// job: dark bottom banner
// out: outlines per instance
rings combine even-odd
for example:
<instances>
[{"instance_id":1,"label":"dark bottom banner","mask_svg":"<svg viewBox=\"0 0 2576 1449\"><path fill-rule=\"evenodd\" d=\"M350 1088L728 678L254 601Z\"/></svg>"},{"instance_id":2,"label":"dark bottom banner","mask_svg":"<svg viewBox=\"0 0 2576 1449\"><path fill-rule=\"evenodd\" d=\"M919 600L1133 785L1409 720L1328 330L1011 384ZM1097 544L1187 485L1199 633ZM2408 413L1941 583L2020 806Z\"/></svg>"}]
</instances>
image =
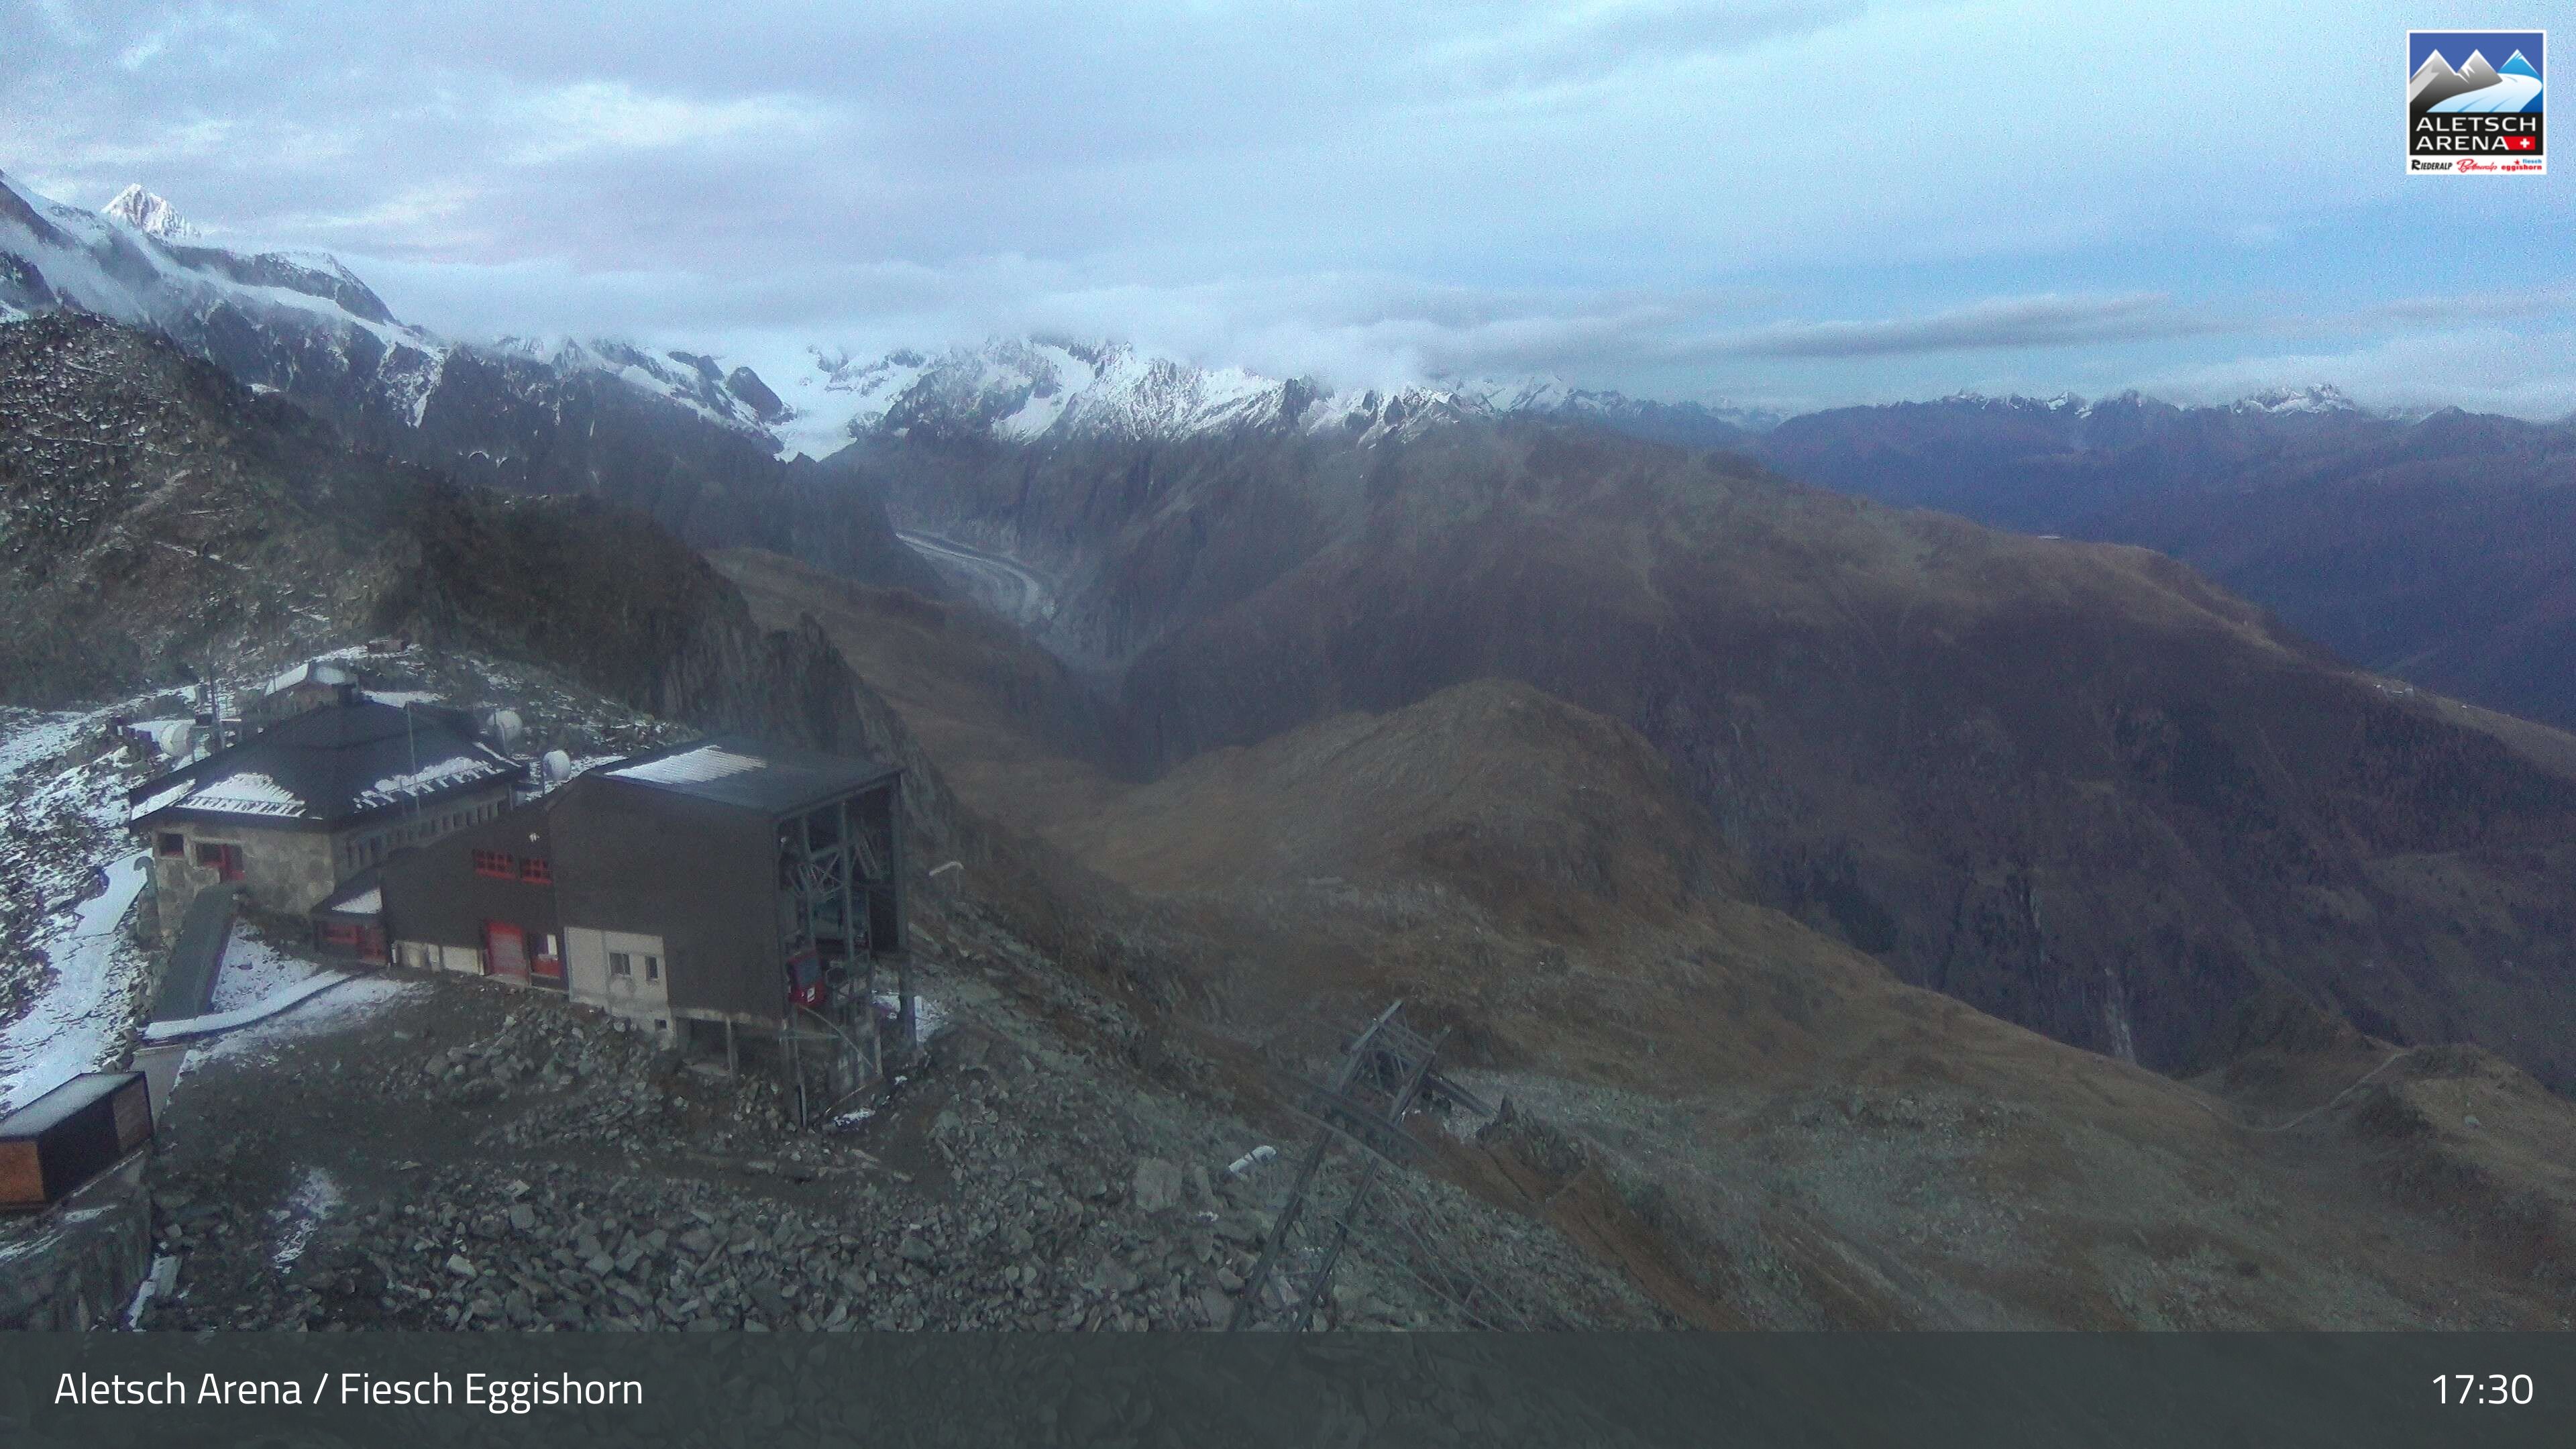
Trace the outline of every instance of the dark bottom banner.
<instances>
[{"instance_id":1,"label":"dark bottom banner","mask_svg":"<svg viewBox=\"0 0 2576 1449\"><path fill-rule=\"evenodd\" d=\"M1221 1336L671 1335L92 1335L0 1335L0 1444L38 1449L209 1446L769 1446L792 1445L1198 1446L1523 1445L2291 1446L2576 1444L2576 1337L2505 1335L1441 1335Z\"/></svg>"}]
</instances>

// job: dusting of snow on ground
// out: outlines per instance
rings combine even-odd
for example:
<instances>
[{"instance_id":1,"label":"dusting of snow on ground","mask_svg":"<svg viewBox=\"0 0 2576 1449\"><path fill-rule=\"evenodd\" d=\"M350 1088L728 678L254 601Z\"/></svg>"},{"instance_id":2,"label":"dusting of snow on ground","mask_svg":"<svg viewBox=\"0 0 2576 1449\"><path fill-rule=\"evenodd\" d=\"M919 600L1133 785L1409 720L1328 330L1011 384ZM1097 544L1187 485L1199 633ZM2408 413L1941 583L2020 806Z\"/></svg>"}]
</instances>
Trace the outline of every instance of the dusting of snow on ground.
<instances>
[{"instance_id":1,"label":"dusting of snow on ground","mask_svg":"<svg viewBox=\"0 0 2576 1449\"><path fill-rule=\"evenodd\" d=\"M108 869L109 890L77 907L67 927L46 939L44 946L55 978L26 1015L0 1033L0 1106L15 1107L83 1072L95 1070L115 1056L132 1022L132 999L146 969L142 956L121 927L149 877L147 857L138 853Z\"/></svg>"},{"instance_id":2,"label":"dusting of snow on ground","mask_svg":"<svg viewBox=\"0 0 2576 1449\"><path fill-rule=\"evenodd\" d=\"M0 1109L21 1104L71 1076L107 1065L120 1055L147 977L145 958L123 929L149 874L124 827L129 771L106 742L109 717L139 713L140 699L93 711L46 713L0 708L0 908L9 928L0 938Z\"/></svg>"},{"instance_id":3,"label":"dusting of snow on ground","mask_svg":"<svg viewBox=\"0 0 2576 1449\"><path fill-rule=\"evenodd\" d=\"M322 970L299 982L278 989L244 1007L187 1018L154 1020L142 1027L141 1038L145 1043L158 1044L212 1036L268 1019L353 978L339 972Z\"/></svg>"},{"instance_id":4,"label":"dusting of snow on ground","mask_svg":"<svg viewBox=\"0 0 2576 1449\"><path fill-rule=\"evenodd\" d=\"M274 1059L283 1047L350 1027L392 1004L433 990L427 983L409 983L373 976L353 979L320 993L293 1009L233 1031L189 1056L192 1062L201 1056L209 1061L235 1058Z\"/></svg>"},{"instance_id":5,"label":"dusting of snow on ground","mask_svg":"<svg viewBox=\"0 0 2576 1449\"><path fill-rule=\"evenodd\" d=\"M947 1011L941 1002L928 995L916 993L914 1001L916 1041L925 1043L932 1039L946 1023ZM901 1005L900 996L893 994L879 994L875 999L879 1011L889 1015L899 1013Z\"/></svg>"},{"instance_id":6,"label":"dusting of snow on ground","mask_svg":"<svg viewBox=\"0 0 2576 1449\"><path fill-rule=\"evenodd\" d=\"M151 1302L162 1293L164 1282L174 1282L180 1262L178 1254L156 1253L151 1266L138 1286L124 1316L124 1328L128 1331L137 1330Z\"/></svg>"},{"instance_id":7,"label":"dusting of snow on ground","mask_svg":"<svg viewBox=\"0 0 2576 1449\"><path fill-rule=\"evenodd\" d=\"M308 1167L302 1173L286 1204L270 1212L271 1220L281 1225L277 1245L272 1257L273 1266L282 1271L290 1267L301 1255L324 1219L345 1200L339 1184L324 1170Z\"/></svg>"},{"instance_id":8,"label":"dusting of snow on ground","mask_svg":"<svg viewBox=\"0 0 2576 1449\"><path fill-rule=\"evenodd\" d=\"M318 963L295 957L236 925L220 961L209 1010L216 1013L229 1012L259 1003L314 976L323 969Z\"/></svg>"}]
</instances>

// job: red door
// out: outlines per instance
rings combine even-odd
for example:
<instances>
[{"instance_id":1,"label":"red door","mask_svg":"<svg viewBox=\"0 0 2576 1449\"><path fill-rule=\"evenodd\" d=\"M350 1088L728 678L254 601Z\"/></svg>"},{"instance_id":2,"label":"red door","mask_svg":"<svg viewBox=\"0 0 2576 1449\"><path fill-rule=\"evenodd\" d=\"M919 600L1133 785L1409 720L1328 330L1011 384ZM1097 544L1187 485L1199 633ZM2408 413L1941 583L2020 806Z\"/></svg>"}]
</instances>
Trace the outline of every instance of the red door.
<instances>
[{"instance_id":1,"label":"red door","mask_svg":"<svg viewBox=\"0 0 2576 1449\"><path fill-rule=\"evenodd\" d=\"M530 971L523 933L519 927L501 922L487 922L485 928L487 958L490 974L524 985L528 984Z\"/></svg>"},{"instance_id":2,"label":"red door","mask_svg":"<svg viewBox=\"0 0 2576 1449\"><path fill-rule=\"evenodd\" d=\"M530 966L534 984L561 990L566 986L563 962L558 951L556 937L547 934L538 953L531 959Z\"/></svg>"}]
</instances>

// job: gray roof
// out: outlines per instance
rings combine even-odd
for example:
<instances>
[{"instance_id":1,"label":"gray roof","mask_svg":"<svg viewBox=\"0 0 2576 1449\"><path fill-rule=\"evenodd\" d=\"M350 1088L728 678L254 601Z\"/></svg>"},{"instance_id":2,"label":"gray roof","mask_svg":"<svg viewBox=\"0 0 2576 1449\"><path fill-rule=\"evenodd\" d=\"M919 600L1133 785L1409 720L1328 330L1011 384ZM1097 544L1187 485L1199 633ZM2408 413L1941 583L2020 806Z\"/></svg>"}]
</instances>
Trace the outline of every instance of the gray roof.
<instances>
[{"instance_id":1,"label":"gray roof","mask_svg":"<svg viewBox=\"0 0 2576 1449\"><path fill-rule=\"evenodd\" d=\"M207 1013L235 918L239 885L221 884L200 889L186 909L153 1005L153 1021L189 1019Z\"/></svg>"},{"instance_id":2,"label":"gray roof","mask_svg":"<svg viewBox=\"0 0 2576 1449\"><path fill-rule=\"evenodd\" d=\"M23 1140L32 1138L140 1076L132 1070L82 1074L61 1084L0 1119L0 1140Z\"/></svg>"},{"instance_id":3,"label":"gray roof","mask_svg":"<svg viewBox=\"0 0 2576 1449\"><path fill-rule=\"evenodd\" d=\"M484 744L446 710L398 708L369 700L316 708L272 726L241 743L160 776L129 792L131 826L167 812L284 824L335 823L519 780L524 768Z\"/></svg>"},{"instance_id":4,"label":"gray roof","mask_svg":"<svg viewBox=\"0 0 2576 1449\"><path fill-rule=\"evenodd\" d=\"M771 744L746 735L730 734L706 738L632 757L587 773L592 776L663 790L776 816L825 802L899 775L900 768L862 757L839 756Z\"/></svg>"},{"instance_id":5,"label":"gray roof","mask_svg":"<svg viewBox=\"0 0 2576 1449\"><path fill-rule=\"evenodd\" d=\"M312 908L311 914L356 917L376 917L382 915L381 865L371 865L345 880L324 901Z\"/></svg>"}]
</instances>

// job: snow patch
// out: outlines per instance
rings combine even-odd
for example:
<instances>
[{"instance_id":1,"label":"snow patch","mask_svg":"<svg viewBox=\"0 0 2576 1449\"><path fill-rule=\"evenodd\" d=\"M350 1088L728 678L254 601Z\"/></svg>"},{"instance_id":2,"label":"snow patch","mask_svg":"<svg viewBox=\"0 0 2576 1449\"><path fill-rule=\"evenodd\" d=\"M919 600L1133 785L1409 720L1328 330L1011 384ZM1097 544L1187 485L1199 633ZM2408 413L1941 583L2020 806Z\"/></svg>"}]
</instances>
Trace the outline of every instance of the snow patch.
<instances>
[{"instance_id":1,"label":"snow patch","mask_svg":"<svg viewBox=\"0 0 2576 1449\"><path fill-rule=\"evenodd\" d=\"M270 1213L271 1220L281 1225L278 1244L272 1256L273 1267L281 1271L290 1267L303 1253L325 1218L346 1200L338 1183L323 1169L308 1167L303 1171L286 1204Z\"/></svg>"},{"instance_id":2,"label":"snow patch","mask_svg":"<svg viewBox=\"0 0 2576 1449\"><path fill-rule=\"evenodd\" d=\"M299 817L309 813L306 802L262 771L241 771L201 785L188 802L190 809L274 817Z\"/></svg>"},{"instance_id":3,"label":"snow patch","mask_svg":"<svg viewBox=\"0 0 2576 1449\"><path fill-rule=\"evenodd\" d=\"M209 1005L211 1012L223 1013L258 1004L317 975L323 968L318 964L289 954L236 926L224 950Z\"/></svg>"},{"instance_id":4,"label":"snow patch","mask_svg":"<svg viewBox=\"0 0 2576 1449\"><path fill-rule=\"evenodd\" d=\"M138 821L177 802L196 787L197 781L187 780L166 787L134 805L128 815L128 821Z\"/></svg>"},{"instance_id":5,"label":"snow patch","mask_svg":"<svg viewBox=\"0 0 2576 1449\"><path fill-rule=\"evenodd\" d=\"M131 1022L131 999L144 974L144 957L120 927L149 878L149 857L139 852L107 868L108 890L78 905L67 927L39 940L52 966L51 976L26 1015L0 1032L0 1108L15 1107L83 1072L97 1070L118 1053Z\"/></svg>"},{"instance_id":6,"label":"snow patch","mask_svg":"<svg viewBox=\"0 0 2576 1449\"><path fill-rule=\"evenodd\" d=\"M295 989L314 997L275 1015L249 1023L191 1054L189 1060L273 1059L281 1049L293 1043L344 1030L398 1002L433 990L428 984L401 982L382 977L343 978L329 972L333 979L318 977Z\"/></svg>"},{"instance_id":7,"label":"snow patch","mask_svg":"<svg viewBox=\"0 0 2576 1449\"><path fill-rule=\"evenodd\" d=\"M914 1000L916 1042L927 1043L945 1026L948 1014L946 1007L937 998L916 992ZM900 995L881 993L875 997L875 1005L882 1015L898 1015L901 1008Z\"/></svg>"},{"instance_id":8,"label":"snow patch","mask_svg":"<svg viewBox=\"0 0 2576 1449\"><path fill-rule=\"evenodd\" d=\"M765 768L767 761L711 745L707 745L608 772L611 776L658 784L703 783Z\"/></svg>"},{"instance_id":9,"label":"snow patch","mask_svg":"<svg viewBox=\"0 0 2576 1449\"><path fill-rule=\"evenodd\" d=\"M310 977L280 989L248 1005L195 1017L155 1021L144 1026L140 1038L147 1043L163 1043L219 1034L270 1019L353 978L337 972L318 970Z\"/></svg>"},{"instance_id":10,"label":"snow patch","mask_svg":"<svg viewBox=\"0 0 2576 1449\"><path fill-rule=\"evenodd\" d=\"M147 191L137 183L128 186L102 209L102 214L125 223L150 236L172 241L192 241L202 236L197 228L180 217L166 200Z\"/></svg>"},{"instance_id":11,"label":"snow patch","mask_svg":"<svg viewBox=\"0 0 2576 1449\"><path fill-rule=\"evenodd\" d=\"M457 755L410 772L384 777L359 794L354 803L361 809L373 808L456 784L506 773L508 767L487 755L469 753Z\"/></svg>"}]
</instances>

